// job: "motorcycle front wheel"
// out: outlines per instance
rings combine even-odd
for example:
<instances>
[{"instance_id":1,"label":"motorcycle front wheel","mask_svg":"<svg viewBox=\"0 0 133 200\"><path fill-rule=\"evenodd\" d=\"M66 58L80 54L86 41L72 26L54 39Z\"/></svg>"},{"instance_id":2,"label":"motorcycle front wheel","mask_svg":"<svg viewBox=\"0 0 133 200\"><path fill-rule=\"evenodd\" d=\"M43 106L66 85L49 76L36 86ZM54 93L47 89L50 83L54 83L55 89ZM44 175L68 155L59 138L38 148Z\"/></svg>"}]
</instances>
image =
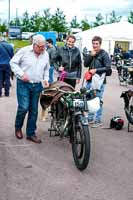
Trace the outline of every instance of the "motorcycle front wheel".
<instances>
[{"instance_id":1,"label":"motorcycle front wheel","mask_svg":"<svg viewBox=\"0 0 133 200\"><path fill-rule=\"evenodd\" d=\"M74 134L73 133L72 146L72 151L75 164L80 171L81 171L87 168L89 162L90 156L90 133L88 125L83 125L79 120L77 123L76 121L75 127L72 127L76 130L73 130Z\"/></svg>"}]
</instances>

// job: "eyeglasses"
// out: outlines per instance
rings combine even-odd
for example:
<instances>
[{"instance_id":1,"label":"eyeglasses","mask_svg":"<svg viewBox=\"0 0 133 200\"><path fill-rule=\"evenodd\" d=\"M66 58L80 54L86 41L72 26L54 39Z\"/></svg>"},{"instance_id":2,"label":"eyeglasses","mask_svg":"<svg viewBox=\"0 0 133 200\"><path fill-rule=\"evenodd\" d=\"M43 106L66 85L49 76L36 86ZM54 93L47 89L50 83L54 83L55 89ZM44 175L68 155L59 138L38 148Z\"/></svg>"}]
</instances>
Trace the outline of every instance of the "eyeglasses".
<instances>
[{"instance_id":1,"label":"eyeglasses","mask_svg":"<svg viewBox=\"0 0 133 200\"><path fill-rule=\"evenodd\" d=\"M45 47L44 43L43 45L40 45L36 44L36 46L40 49L44 49Z\"/></svg>"}]
</instances>

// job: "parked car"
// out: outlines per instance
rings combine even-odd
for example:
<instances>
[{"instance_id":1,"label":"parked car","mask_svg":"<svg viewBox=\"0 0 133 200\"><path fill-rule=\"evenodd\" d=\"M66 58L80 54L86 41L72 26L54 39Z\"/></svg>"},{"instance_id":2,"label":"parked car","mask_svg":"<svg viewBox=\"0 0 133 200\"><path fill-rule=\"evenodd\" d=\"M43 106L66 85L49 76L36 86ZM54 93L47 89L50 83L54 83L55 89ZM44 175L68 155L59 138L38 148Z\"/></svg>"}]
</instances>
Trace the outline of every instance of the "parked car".
<instances>
[{"instance_id":1,"label":"parked car","mask_svg":"<svg viewBox=\"0 0 133 200\"><path fill-rule=\"evenodd\" d=\"M22 40L26 40L30 39L30 37L35 33L29 32L22 32Z\"/></svg>"},{"instance_id":2,"label":"parked car","mask_svg":"<svg viewBox=\"0 0 133 200\"><path fill-rule=\"evenodd\" d=\"M19 26L10 26L8 30L8 33L9 39L21 39L21 35L22 31L21 33L21 27Z\"/></svg>"}]
</instances>

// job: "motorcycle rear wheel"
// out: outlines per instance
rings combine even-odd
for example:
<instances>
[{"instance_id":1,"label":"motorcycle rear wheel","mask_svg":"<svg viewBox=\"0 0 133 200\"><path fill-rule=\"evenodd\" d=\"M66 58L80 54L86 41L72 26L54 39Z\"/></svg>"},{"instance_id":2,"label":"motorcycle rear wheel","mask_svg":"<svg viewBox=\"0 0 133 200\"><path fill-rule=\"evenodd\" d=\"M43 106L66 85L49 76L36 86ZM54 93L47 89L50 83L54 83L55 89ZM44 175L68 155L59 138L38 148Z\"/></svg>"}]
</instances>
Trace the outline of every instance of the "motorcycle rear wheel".
<instances>
[{"instance_id":1,"label":"motorcycle rear wheel","mask_svg":"<svg viewBox=\"0 0 133 200\"><path fill-rule=\"evenodd\" d=\"M129 110L125 109L125 112L128 122L133 125L133 110L129 108Z\"/></svg>"},{"instance_id":2,"label":"motorcycle rear wheel","mask_svg":"<svg viewBox=\"0 0 133 200\"><path fill-rule=\"evenodd\" d=\"M72 151L75 164L77 168L81 171L87 168L89 162L90 156L90 133L88 125L81 125L83 124L79 121L78 121L75 126L74 135L73 134L72 145Z\"/></svg>"}]
</instances>

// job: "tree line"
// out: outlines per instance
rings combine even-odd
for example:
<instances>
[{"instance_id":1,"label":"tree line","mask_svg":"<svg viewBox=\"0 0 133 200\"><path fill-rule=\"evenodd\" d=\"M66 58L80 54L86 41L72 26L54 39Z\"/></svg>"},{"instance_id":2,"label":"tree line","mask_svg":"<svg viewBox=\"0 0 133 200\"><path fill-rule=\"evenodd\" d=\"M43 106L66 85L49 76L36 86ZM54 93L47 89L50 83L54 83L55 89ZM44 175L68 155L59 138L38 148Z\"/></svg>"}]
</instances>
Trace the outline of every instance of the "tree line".
<instances>
[{"instance_id":1,"label":"tree line","mask_svg":"<svg viewBox=\"0 0 133 200\"><path fill-rule=\"evenodd\" d=\"M118 22L121 20L122 16L117 16L114 10L105 17L104 18L100 12L95 18L95 21L91 23L90 23L88 19L84 19L79 22L78 21L76 16L73 17L70 23L67 22L66 17L61 9L57 8L54 14L51 14L50 9L51 8L46 8L48 9L44 9L43 12L35 12L31 17L28 12L29 11L25 11L25 12L21 18L17 17L14 19L10 21L10 25L19 26L21 26L23 32L29 32L48 31L55 31L58 33L66 33L71 32L71 28L80 28L83 30L81 31L87 30L90 28L102 25L103 24L108 24L116 22ZM6 22L2 22L2 20L0 20L0 32L7 32L8 30L8 26ZM133 23L133 11L130 11L129 15L128 16L128 21L131 23Z\"/></svg>"}]
</instances>

